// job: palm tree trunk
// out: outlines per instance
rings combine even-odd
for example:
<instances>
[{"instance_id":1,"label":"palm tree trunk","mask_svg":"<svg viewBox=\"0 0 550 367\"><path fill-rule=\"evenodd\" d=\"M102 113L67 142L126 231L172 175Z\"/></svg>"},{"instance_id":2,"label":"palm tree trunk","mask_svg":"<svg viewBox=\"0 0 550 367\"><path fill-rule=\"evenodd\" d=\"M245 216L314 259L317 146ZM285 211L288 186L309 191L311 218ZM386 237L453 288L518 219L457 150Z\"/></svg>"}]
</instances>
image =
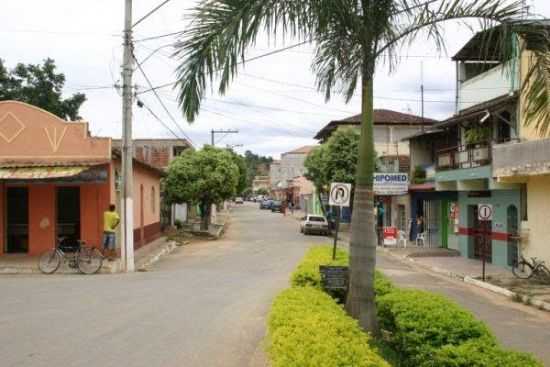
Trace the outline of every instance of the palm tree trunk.
<instances>
[{"instance_id":1,"label":"palm tree trunk","mask_svg":"<svg viewBox=\"0 0 550 367\"><path fill-rule=\"evenodd\" d=\"M376 261L376 248L377 244L374 225L374 204L373 181L375 151L373 137L373 74L368 72L363 74L362 85L362 121L359 148L359 158L357 167L351 230L350 257L350 280L349 291L346 303L346 308L350 315L359 321L360 326L373 335L379 334L376 312L374 285L374 276Z\"/></svg>"}]
</instances>

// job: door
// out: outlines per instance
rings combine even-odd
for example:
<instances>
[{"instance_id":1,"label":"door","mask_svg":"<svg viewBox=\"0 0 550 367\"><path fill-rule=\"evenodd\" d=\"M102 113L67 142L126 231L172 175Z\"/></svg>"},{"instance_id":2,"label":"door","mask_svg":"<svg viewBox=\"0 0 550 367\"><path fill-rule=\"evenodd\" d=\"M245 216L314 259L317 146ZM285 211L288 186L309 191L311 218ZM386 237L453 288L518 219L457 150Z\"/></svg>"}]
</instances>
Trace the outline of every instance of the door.
<instances>
[{"instance_id":1,"label":"door","mask_svg":"<svg viewBox=\"0 0 550 367\"><path fill-rule=\"evenodd\" d=\"M81 237L80 208L80 187L58 187L56 190L56 234L57 238L63 237L67 243L75 244Z\"/></svg>"},{"instance_id":2,"label":"door","mask_svg":"<svg viewBox=\"0 0 550 367\"><path fill-rule=\"evenodd\" d=\"M478 205L470 205L469 208L470 208L469 212L472 216L471 220L472 226L470 229L474 241L473 256L476 259L482 259L484 250L485 251L486 261L490 263L492 260L492 244L491 235L492 221L480 221L478 217Z\"/></svg>"},{"instance_id":3,"label":"door","mask_svg":"<svg viewBox=\"0 0 550 367\"><path fill-rule=\"evenodd\" d=\"M427 247L440 247L440 227L439 229L441 218L441 200L428 200L424 202L424 216L426 237Z\"/></svg>"},{"instance_id":4,"label":"door","mask_svg":"<svg viewBox=\"0 0 550 367\"><path fill-rule=\"evenodd\" d=\"M519 250L518 243L519 225L518 214L518 208L514 205L510 205L507 209L507 230L508 234L507 247L507 262L509 266L516 264L518 260L518 254Z\"/></svg>"},{"instance_id":5,"label":"door","mask_svg":"<svg viewBox=\"0 0 550 367\"><path fill-rule=\"evenodd\" d=\"M6 253L24 253L28 252L29 236L29 210L28 189L24 187L13 187L7 188L6 195L6 208L7 218L6 223L7 227L6 236Z\"/></svg>"}]
</instances>

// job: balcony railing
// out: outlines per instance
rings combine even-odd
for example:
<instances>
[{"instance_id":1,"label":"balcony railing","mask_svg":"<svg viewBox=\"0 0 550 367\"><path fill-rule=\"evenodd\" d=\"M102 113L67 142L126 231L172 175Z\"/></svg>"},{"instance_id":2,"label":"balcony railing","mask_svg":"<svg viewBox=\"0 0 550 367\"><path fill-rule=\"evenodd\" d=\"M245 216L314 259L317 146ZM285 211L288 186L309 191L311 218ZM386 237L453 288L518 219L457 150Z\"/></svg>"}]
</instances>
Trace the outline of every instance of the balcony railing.
<instances>
[{"instance_id":1,"label":"balcony railing","mask_svg":"<svg viewBox=\"0 0 550 367\"><path fill-rule=\"evenodd\" d=\"M462 145L439 150L437 153L437 170L448 170L470 168L478 167L490 164L492 159L491 150L491 143L487 141L474 144Z\"/></svg>"}]
</instances>

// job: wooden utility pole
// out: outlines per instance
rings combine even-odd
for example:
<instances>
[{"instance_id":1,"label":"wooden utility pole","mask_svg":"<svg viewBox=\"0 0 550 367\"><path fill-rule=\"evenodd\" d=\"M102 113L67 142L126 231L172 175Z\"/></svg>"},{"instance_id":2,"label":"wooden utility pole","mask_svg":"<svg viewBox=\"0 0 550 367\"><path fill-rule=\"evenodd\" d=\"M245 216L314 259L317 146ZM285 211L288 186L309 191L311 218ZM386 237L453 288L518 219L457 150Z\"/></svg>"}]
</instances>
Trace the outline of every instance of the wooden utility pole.
<instances>
[{"instance_id":1,"label":"wooden utility pole","mask_svg":"<svg viewBox=\"0 0 550 367\"><path fill-rule=\"evenodd\" d=\"M133 65L133 58L132 54L133 50L132 29L132 0L125 0L124 43L122 73L122 119L123 123L122 134L122 154L121 161L122 169L121 216L121 255L123 271L128 272L134 272L134 249L133 244L134 240L133 231L133 155L132 132L132 115L133 93L132 83Z\"/></svg>"}]
</instances>

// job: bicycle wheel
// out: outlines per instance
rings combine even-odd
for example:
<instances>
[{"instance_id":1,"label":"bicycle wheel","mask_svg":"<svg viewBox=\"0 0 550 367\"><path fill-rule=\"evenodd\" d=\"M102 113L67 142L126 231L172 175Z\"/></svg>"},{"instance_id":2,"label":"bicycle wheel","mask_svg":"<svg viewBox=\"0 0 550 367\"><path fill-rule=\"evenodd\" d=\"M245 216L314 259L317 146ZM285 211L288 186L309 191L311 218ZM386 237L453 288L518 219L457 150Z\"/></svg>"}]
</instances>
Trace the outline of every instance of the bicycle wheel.
<instances>
[{"instance_id":1,"label":"bicycle wheel","mask_svg":"<svg viewBox=\"0 0 550 367\"><path fill-rule=\"evenodd\" d=\"M532 277L533 275L533 269L530 264L524 261L519 261L519 262L513 265L512 268L512 272L517 278L522 279L528 279Z\"/></svg>"},{"instance_id":2,"label":"bicycle wheel","mask_svg":"<svg viewBox=\"0 0 550 367\"><path fill-rule=\"evenodd\" d=\"M61 263L61 256L56 249L52 249L45 252L40 256L39 263L39 269L45 274L51 274L55 272L59 267Z\"/></svg>"},{"instance_id":3,"label":"bicycle wheel","mask_svg":"<svg viewBox=\"0 0 550 367\"><path fill-rule=\"evenodd\" d=\"M103 261L103 256L99 250L95 248L86 247L82 247L78 253L77 257L77 261L78 267L81 272L85 274L95 274L101 269Z\"/></svg>"}]
</instances>

